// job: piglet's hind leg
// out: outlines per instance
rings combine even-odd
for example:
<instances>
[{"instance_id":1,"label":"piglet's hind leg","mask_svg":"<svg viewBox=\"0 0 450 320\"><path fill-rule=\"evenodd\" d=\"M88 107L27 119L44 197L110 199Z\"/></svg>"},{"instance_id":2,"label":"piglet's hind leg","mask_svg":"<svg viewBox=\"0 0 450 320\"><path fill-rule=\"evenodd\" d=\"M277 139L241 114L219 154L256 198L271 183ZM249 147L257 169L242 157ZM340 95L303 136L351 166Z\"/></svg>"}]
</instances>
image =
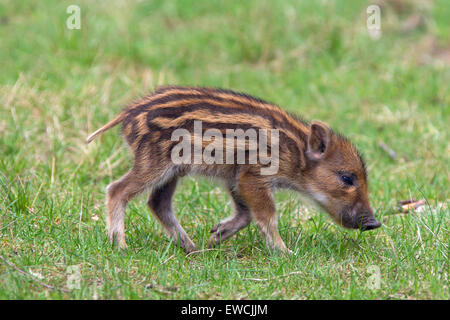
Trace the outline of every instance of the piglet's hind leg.
<instances>
[{"instance_id":1,"label":"piglet's hind leg","mask_svg":"<svg viewBox=\"0 0 450 320\"><path fill-rule=\"evenodd\" d=\"M161 186L152 191L147 202L150 209L153 214L162 225L169 236L176 242L187 252L191 252L197 250L194 244L180 224L175 215L172 206L172 197L176 188L177 181L177 177L173 177L173 178Z\"/></svg>"},{"instance_id":2,"label":"piglet's hind leg","mask_svg":"<svg viewBox=\"0 0 450 320\"><path fill-rule=\"evenodd\" d=\"M120 179L110 184L107 188L106 205L108 214L107 218L108 224L108 233L110 241L113 245L117 241L121 249L127 248L125 237L124 215L126 206L129 200L144 190L146 186L146 184L132 169Z\"/></svg>"}]
</instances>

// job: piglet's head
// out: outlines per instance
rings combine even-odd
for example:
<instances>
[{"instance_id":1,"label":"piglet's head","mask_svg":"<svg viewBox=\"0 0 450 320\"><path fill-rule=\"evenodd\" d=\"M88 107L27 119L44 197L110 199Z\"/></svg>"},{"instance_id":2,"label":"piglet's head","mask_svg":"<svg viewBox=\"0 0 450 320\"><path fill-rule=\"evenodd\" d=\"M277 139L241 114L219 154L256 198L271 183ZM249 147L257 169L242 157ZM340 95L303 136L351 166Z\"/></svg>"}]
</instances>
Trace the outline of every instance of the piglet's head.
<instances>
[{"instance_id":1,"label":"piglet's head","mask_svg":"<svg viewBox=\"0 0 450 320\"><path fill-rule=\"evenodd\" d=\"M363 159L354 146L345 138L335 133L325 124L321 122L315 121L310 123L307 141L305 156L306 168L303 174L303 189L310 196L324 209L328 212L335 221L346 228L368 230L380 227L381 223L376 220L368 198L367 175Z\"/></svg>"}]
</instances>

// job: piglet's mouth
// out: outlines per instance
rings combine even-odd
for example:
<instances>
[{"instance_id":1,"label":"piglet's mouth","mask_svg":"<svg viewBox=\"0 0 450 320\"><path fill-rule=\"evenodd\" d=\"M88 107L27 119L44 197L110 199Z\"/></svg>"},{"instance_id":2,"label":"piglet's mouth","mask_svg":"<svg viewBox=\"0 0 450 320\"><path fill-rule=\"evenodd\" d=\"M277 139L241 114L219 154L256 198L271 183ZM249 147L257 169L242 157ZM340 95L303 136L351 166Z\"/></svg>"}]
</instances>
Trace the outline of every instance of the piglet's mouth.
<instances>
[{"instance_id":1,"label":"piglet's mouth","mask_svg":"<svg viewBox=\"0 0 450 320\"><path fill-rule=\"evenodd\" d=\"M347 228L352 229L358 229L361 231L366 231L375 229L379 228L382 224L373 217L368 217L361 219L345 219L343 215L340 221L341 225Z\"/></svg>"},{"instance_id":2,"label":"piglet's mouth","mask_svg":"<svg viewBox=\"0 0 450 320\"><path fill-rule=\"evenodd\" d=\"M374 218L370 218L365 221L364 220L360 228L361 231L366 231L376 229L380 227L381 225L381 223Z\"/></svg>"}]
</instances>

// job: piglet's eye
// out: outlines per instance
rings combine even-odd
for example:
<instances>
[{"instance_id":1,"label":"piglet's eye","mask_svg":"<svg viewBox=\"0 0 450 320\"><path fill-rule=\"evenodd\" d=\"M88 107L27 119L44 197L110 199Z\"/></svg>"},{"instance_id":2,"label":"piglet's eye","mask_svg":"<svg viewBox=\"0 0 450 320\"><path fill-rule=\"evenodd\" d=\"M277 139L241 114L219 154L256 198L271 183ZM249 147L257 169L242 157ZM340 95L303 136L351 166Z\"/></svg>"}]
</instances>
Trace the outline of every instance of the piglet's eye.
<instances>
[{"instance_id":1,"label":"piglet's eye","mask_svg":"<svg viewBox=\"0 0 450 320\"><path fill-rule=\"evenodd\" d=\"M342 174L340 177L342 181L343 182L347 185L351 186L352 185L354 184L354 181L352 176L348 175Z\"/></svg>"}]
</instances>

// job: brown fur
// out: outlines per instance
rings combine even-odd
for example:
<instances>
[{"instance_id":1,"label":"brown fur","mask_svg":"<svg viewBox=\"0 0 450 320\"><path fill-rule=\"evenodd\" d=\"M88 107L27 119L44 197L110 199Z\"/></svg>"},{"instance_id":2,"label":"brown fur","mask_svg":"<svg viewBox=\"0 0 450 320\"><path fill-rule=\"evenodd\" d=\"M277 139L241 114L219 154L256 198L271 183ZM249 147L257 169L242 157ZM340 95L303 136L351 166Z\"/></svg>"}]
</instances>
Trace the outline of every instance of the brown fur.
<instances>
[{"instance_id":1,"label":"brown fur","mask_svg":"<svg viewBox=\"0 0 450 320\"><path fill-rule=\"evenodd\" d=\"M235 214L213 228L209 244L213 246L228 238L254 220L271 247L284 251L289 251L278 233L276 212L272 192L277 188L288 188L296 190L311 197L331 215L333 219L345 227L371 229L379 226L375 219L368 199L367 176L364 164L355 147L346 139L332 131L327 125L316 121L308 123L288 113L275 105L241 93L218 89L167 86L159 88L152 94L132 104L110 122L88 137L87 143L91 142L95 137L119 123L123 125L122 132L134 155L134 166L125 176L108 186L107 194L108 225L110 241L117 239L121 247L126 247L124 231L124 211L128 201L147 188L152 189L147 203L151 211L171 237L187 251L195 251L195 246L175 217L171 202L178 178L188 174L197 174L216 177L224 181L234 203ZM170 157L172 149L179 142L170 140L173 130L179 128L187 129L193 135L194 120L202 120L203 131L217 128L224 136L224 155L228 147L225 135L226 129L279 129L279 171L275 174L262 176L260 169L265 166L261 163L229 164L224 163L174 164ZM242 147L249 153L250 145L247 141ZM210 142L203 141L202 148L206 148ZM346 183L350 176L352 184ZM270 156L274 150L268 149Z\"/></svg>"}]
</instances>

